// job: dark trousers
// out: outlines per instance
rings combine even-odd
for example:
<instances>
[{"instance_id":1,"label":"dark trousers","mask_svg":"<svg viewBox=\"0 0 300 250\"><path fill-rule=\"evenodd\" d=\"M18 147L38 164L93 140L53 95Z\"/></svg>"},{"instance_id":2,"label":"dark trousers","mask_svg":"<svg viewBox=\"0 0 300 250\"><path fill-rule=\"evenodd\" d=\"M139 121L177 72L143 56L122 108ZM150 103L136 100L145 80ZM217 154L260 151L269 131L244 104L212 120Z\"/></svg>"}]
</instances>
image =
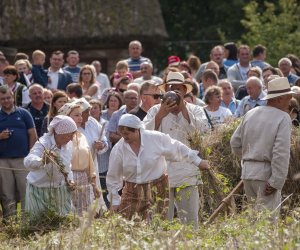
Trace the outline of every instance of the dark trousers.
<instances>
[{"instance_id":1,"label":"dark trousers","mask_svg":"<svg viewBox=\"0 0 300 250\"><path fill-rule=\"evenodd\" d=\"M100 183L102 191L103 198L106 205L109 210L110 207L110 203L108 199L108 193L107 189L106 180L107 170L106 172L100 173L99 174Z\"/></svg>"}]
</instances>

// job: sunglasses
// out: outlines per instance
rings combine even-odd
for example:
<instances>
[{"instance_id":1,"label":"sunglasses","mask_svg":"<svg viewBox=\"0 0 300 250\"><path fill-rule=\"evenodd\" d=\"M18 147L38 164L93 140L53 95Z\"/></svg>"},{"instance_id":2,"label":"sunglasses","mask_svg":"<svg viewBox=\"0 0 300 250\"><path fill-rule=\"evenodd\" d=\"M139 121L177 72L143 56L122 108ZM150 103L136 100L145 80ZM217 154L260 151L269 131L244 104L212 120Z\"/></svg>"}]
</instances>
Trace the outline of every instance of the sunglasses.
<instances>
[{"instance_id":1,"label":"sunglasses","mask_svg":"<svg viewBox=\"0 0 300 250\"><path fill-rule=\"evenodd\" d=\"M160 99L164 96L161 94L145 94L143 95L148 95L153 97L155 99L159 99L160 97Z\"/></svg>"}]
</instances>

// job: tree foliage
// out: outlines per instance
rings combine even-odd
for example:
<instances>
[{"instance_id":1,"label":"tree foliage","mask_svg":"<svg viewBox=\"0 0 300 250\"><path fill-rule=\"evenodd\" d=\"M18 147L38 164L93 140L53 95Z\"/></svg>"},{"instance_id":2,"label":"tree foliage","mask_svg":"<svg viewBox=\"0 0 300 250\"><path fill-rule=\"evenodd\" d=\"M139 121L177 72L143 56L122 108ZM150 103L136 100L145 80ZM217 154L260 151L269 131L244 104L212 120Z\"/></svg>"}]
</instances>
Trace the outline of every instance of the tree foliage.
<instances>
[{"instance_id":1,"label":"tree foliage","mask_svg":"<svg viewBox=\"0 0 300 250\"><path fill-rule=\"evenodd\" d=\"M212 0L208 1L204 0L191 0L187 1L169 0L159 0L169 38L160 48L156 50L155 57L157 61L154 63L161 69L167 65L167 57L172 54L177 55L184 60L185 60L190 53L192 53L200 57L203 62L209 59L209 53L212 47L226 41L237 41L241 36L244 31L244 29L240 22L244 15L242 8L250 0L234 0L230 1Z\"/></svg>"},{"instance_id":2,"label":"tree foliage","mask_svg":"<svg viewBox=\"0 0 300 250\"><path fill-rule=\"evenodd\" d=\"M300 42L299 44L300 36L300 7L296 0L279 0L277 3L265 2L264 5L259 5L256 1L252 1L244 7L245 17L241 22L247 31L242 37L242 42L247 44L252 47L258 44L262 44L268 48L268 62L275 66L276 66L279 59L289 53L300 55Z\"/></svg>"}]
</instances>

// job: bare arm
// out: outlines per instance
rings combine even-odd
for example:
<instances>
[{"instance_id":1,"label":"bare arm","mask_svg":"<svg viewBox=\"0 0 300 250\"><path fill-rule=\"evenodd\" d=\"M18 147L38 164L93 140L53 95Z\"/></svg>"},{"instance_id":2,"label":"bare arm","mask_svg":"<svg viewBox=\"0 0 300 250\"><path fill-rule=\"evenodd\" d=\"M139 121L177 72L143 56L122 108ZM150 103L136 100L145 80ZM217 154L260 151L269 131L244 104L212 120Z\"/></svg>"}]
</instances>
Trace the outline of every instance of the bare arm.
<instances>
[{"instance_id":1,"label":"bare arm","mask_svg":"<svg viewBox=\"0 0 300 250\"><path fill-rule=\"evenodd\" d=\"M29 139L29 148L31 149L37 140L38 138L37 133L35 128L31 128L27 130Z\"/></svg>"}]
</instances>

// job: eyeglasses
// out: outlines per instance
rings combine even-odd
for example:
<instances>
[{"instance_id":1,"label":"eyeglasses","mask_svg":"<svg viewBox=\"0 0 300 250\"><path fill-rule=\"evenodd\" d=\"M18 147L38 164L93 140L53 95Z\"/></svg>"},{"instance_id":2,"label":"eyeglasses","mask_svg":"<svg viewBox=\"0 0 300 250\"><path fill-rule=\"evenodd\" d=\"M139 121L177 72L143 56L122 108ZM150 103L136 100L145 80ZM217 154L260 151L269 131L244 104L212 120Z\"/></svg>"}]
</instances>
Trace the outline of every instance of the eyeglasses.
<instances>
[{"instance_id":1,"label":"eyeglasses","mask_svg":"<svg viewBox=\"0 0 300 250\"><path fill-rule=\"evenodd\" d=\"M161 94L144 94L142 95L147 95L151 96L155 99L159 99L160 97L160 99L164 96Z\"/></svg>"}]
</instances>

